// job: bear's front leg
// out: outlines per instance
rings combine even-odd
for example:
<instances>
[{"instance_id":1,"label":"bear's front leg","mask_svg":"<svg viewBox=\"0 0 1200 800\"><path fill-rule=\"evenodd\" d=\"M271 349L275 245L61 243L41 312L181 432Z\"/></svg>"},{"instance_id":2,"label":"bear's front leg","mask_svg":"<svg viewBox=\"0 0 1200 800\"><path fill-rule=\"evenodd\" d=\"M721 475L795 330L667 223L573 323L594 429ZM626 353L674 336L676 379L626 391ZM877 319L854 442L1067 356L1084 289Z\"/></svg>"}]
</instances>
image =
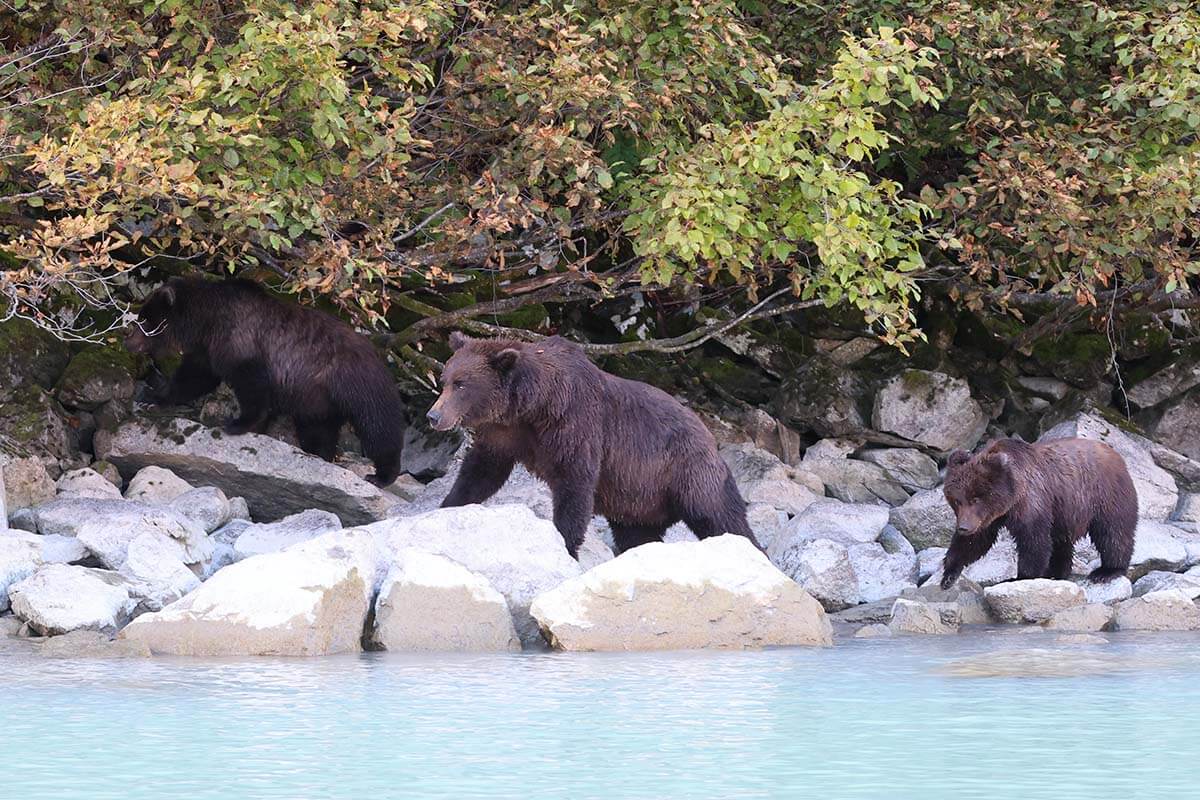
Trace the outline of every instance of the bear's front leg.
<instances>
[{"instance_id":1,"label":"bear's front leg","mask_svg":"<svg viewBox=\"0 0 1200 800\"><path fill-rule=\"evenodd\" d=\"M569 473L557 479L552 487L552 494L555 526L563 537L567 550L572 557L578 559L578 551L583 542L588 525L592 518L597 477Z\"/></svg>"},{"instance_id":2,"label":"bear's front leg","mask_svg":"<svg viewBox=\"0 0 1200 800\"><path fill-rule=\"evenodd\" d=\"M943 562L943 576L940 584L942 589L949 589L968 566L986 555L995 543L1000 527L999 522L976 534L954 534Z\"/></svg>"},{"instance_id":3,"label":"bear's front leg","mask_svg":"<svg viewBox=\"0 0 1200 800\"><path fill-rule=\"evenodd\" d=\"M1051 533L1052 518L1047 514L1022 519L1010 520L1008 526L1016 544L1018 556L1017 580L1041 578L1050 576L1050 565L1053 547Z\"/></svg>"},{"instance_id":4,"label":"bear's front leg","mask_svg":"<svg viewBox=\"0 0 1200 800\"><path fill-rule=\"evenodd\" d=\"M482 502L496 493L508 479L515 464L514 459L481 443L477 443L471 447L464 459L457 478L452 488L440 507L454 507Z\"/></svg>"},{"instance_id":5,"label":"bear's front leg","mask_svg":"<svg viewBox=\"0 0 1200 800\"><path fill-rule=\"evenodd\" d=\"M220 378L213 373L207 358L204 354L190 353L184 356L179 366L171 377L165 388L155 393L154 402L163 405L184 405L210 393L215 390L220 383Z\"/></svg>"}]
</instances>

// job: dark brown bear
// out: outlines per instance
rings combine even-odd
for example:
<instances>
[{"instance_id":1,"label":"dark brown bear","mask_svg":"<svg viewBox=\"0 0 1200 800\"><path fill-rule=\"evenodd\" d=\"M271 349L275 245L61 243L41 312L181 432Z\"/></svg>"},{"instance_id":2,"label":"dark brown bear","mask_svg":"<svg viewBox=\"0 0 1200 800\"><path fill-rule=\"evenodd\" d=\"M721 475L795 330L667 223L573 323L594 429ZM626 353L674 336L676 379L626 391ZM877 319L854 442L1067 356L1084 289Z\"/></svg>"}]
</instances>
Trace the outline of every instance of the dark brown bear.
<instances>
[{"instance_id":1,"label":"dark brown bear","mask_svg":"<svg viewBox=\"0 0 1200 800\"><path fill-rule=\"evenodd\" d=\"M593 512L607 517L618 553L661 538L669 526L682 519L700 539L728 532L746 536L757 545L746 519L745 504L710 432L692 412L658 388L605 373L592 364L579 347L557 336L532 345L509 340L477 340L455 333L450 340L454 352L442 372L442 394L427 415L434 428L445 431L459 425L474 432L473 444L442 507L482 502L503 487L517 461L548 484L552 492L555 524L572 556L576 557Z\"/></svg>"},{"instance_id":2,"label":"dark brown bear","mask_svg":"<svg viewBox=\"0 0 1200 800\"><path fill-rule=\"evenodd\" d=\"M302 308L271 297L259 285L238 279L219 282L179 277L156 289L142 306L137 323L126 336L126 345L133 353L159 355L182 352L182 363L155 401L170 405L187 403L216 389L222 381L228 383L237 397L241 415L225 424L227 433L263 432L278 413L292 417L302 449L332 462L341 426L350 422L377 471L367 479L379 486L392 484L399 472L405 422L402 402L388 369L369 341L346 324L319 311Z\"/></svg>"},{"instance_id":3,"label":"dark brown bear","mask_svg":"<svg viewBox=\"0 0 1200 800\"><path fill-rule=\"evenodd\" d=\"M1139 505L1134 486L1122 457L1107 444L1087 439L1064 439L1032 444L1011 438L992 442L972 457L958 450L949 457L943 491L957 518L957 529L944 560L942 588L949 588L967 566L981 558L995 543L1000 528L1007 528L1015 542L1018 555L1017 578L1069 578L1075 542L1087 533L1101 556L1101 566L1089 575L1089 580L1106 582L1126 573L1133 552Z\"/></svg>"}]
</instances>

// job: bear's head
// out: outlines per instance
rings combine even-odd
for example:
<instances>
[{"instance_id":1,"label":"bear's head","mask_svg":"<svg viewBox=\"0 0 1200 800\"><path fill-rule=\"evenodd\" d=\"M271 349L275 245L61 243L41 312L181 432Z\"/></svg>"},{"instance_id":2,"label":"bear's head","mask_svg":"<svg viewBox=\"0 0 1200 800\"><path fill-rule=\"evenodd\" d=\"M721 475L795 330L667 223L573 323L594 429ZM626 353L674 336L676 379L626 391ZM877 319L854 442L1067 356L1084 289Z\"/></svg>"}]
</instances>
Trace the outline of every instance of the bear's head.
<instances>
[{"instance_id":1,"label":"bear's head","mask_svg":"<svg viewBox=\"0 0 1200 800\"><path fill-rule=\"evenodd\" d=\"M1018 495L1011 457L1005 451L988 448L972 457L962 451L955 451L948 459L943 490L947 501L956 515L958 533L965 535L979 533L1009 512L1017 502Z\"/></svg>"},{"instance_id":2,"label":"bear's head","mask_svg":"<svg viewBox=\"0 0 1200 800\"><path fill-rule=\"evenodd\" d=\"M125 337L125 347L134 354L160 356L178 349L178 344L172 330L171 317L177 306L179 290L174 281L159 287L147 298Z\"/></svg>"},{"instance_id":3,"label":"bear's head","mask_svg":"<svg viewBox=\"0 0 1200 800\"><path fill-rule=\"evenodd\" d=\"M426 415L433 429L444 431L457 427L472 429L496 420L511 418L513 400L511 388L514 377L524 356L520 343L511 341L472 339L456 331L450 337L450 344L453 354L444 367L441 377L442 390L438 399Z\"/></svg>"}]
</instances>

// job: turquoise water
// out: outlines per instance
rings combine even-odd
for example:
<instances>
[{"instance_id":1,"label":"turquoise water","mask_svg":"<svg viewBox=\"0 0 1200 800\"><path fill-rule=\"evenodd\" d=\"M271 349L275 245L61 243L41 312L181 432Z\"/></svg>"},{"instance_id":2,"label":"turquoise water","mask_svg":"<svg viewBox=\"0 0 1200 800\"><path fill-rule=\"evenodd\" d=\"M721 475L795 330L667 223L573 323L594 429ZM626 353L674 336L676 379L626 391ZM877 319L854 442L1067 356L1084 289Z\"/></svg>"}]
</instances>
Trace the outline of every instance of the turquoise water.
<instances>
[{"instance_id":1,"label":"turquoise water","mask_svg":"<svg viewBox=\"0 0 1200 800\"><path fill-rule=\"evenodd\" d=\"M1193 635L1111 636L1108 645L1057 645L1052 633L847 641L832 649L668 654L526 654L468 657L413 657L383 654L304 660L47 660L27 655L2 655L0 794L6 798L451 798L1040 798L1193 797L1200 794L1200 638Z\"/></svg>"}]
</instances>

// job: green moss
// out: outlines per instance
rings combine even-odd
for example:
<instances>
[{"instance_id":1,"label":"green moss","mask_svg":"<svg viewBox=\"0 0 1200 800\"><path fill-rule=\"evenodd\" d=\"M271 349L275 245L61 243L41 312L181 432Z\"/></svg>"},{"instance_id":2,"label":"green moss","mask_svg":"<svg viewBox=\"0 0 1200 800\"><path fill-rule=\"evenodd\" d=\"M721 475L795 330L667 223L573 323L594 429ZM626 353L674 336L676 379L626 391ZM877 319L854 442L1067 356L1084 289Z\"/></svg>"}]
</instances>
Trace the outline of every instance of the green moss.
<instances>
[{"instance_id":1,"label":"green moss","mask_svg":"<svg viewBox=\"0 0 1200 800\"><path fill-rule=\"evenodd\" d=\"M934 388L934 383L928 372L917 370L907 370L901 375L901 380L904 390L913 395L932 392Z\"/></svg>"},{"instance_id":2,"label":"green moss","mask_svg":"<svg viewBox=\"0 0 1200 800\"><path fill-rule=\"evenodd\" d=\"M1048 336L1035 341L1032 350L1033 357L1053 375L1077 386L1085 387L1092 384L1107 372L1111 359L1111 345L1104 335L1093 333L1077 333L1060 336Z\"/></svg>"},{"instance_id":3,"label":"green moss","mask_svg":"<svg viewBox=\"0 0 1200 800\"><path fill-rule=\"evenodd\" d=\"M128 399L132 397L133 385L137 362L136 358L121 346L88 346L74 356L60 378L57 388L58 397L68 406L92 408L111 399Z\"/></svg>"},{"instance_id":4,"label":"green moss","mask_svg":"<svg viewBox=\"0 0 1200 800\"><path fill-rule=\"evenodd\" d=\"M9 385L0 385L0 394L12 386L30 381L48 389L55 385L70 360L69 347L27 320L15 318L0 325L0 380Z\"/></svg>"},{"instance_id":5,"label":"green moss","mask_svg":"<svg viewBox=\"0 0 1200 800\"><path fill-rule=\"evenodd\" d=\"M20 445L26 445L36 442L46 429L47 411L53 401L45 392L35 385L27 384L16 388L8 401L0 405L0 425L6 438Z\"/></svg>"},{"instance_id":6,"label":"green moss","mask_svg":"<svg viewBox=\"0 0 1200 800\"><path fill-rule=\"evenodd\" d=\"M508 314L500 315L499 320L504 326L526 330L531 330L544 327L549 317L547 308L542 304L533 304Z\"/></svg>"},{"instance_id":7,"label":"green moss","mask_svg":"<svg viewBox=\"0 0 1200 800\"><path fill-rule=\"evenodd\" d=\"M467 307L476 303L476 298L474 294L469 292L451 292L442 296L449 310L457 310Z\"/></svg>"}]
</instances>

